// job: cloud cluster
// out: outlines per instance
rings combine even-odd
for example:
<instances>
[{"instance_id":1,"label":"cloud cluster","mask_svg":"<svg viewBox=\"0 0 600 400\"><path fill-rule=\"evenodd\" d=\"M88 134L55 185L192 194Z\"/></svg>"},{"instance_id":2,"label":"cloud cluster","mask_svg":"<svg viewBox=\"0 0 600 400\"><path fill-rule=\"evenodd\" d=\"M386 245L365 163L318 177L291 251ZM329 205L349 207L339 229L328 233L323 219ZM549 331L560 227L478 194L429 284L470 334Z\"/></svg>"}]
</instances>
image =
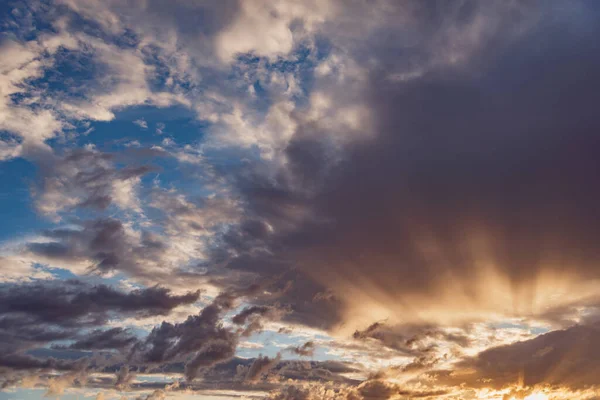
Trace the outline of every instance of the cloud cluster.
<instances>
[{"instance_id":1,"label":"cloud cluster","mask_svg":"<svg viewBox=\"0 0 600 400\"><path fill-rule=\"evenodd\" d=\"M151 363L159 365L171 362L184 361L192 355L191 359L186 363L185 374L187 379L192 380L200 368L212 366L216 363L233 357L237 343L237 337L233 332L222 325L221 317L223 313L231 308L233 299L229 295L225 294L216 298L214 302L203 309L199 315L191 316L185 321L179 324L172 324L165 322L153 329L145 340L135 351L134 357L144 363Z\"/></svg>"},{"instance_id":2,"label":"cloud cluster","mask_svg":"<svg viewBox=\"0 0 600 400\"><path fill-rule=\"evenodd\" d=\"M262 241L273 255L236 253L229 265L266 274L286 266L304 272L318 285L331 288L342 305L337 310L343 320L354 319L363 326L380 317L399 321L436 320L449 323L500 314L508 316L538 314L543 307L555 305L554 291L565 291L590 279L597 279L597 230L590 216L597 214L598 192L593 182L597 167L596 132L598 121L592 108L598 60L594 53L596 25L585 17L584 27L574 28L579 13L564 14L555 25L540 23L521 31L519 35L504 35L501 29L490 34L491 48L477 46L477 75L462 66L441 64L410 81L389 80L394 60L369 76L366 95L371 106L373 139L345 145L340 161L332 161L325 138L310 134L311 125L299 126L285 151L288 163L275 174L241 172L239 188L250 216L259 215L274 230ZM494 17L466 6L464 19L468 21ZM424 16L423 23L434 23L437 9ZM389 52L380 55L382 63L391 57ZM585 74L585 82L575 79ZM566 32L561 26L574 26Z\"/></svg>"},{"instance_id":3,"label":"cloud cluster","mask_svg":"<svg viewBox=\"0 0 600 400\"><path fill-rule=\"evenodd\" d=\"M130 344L132 340L122 329L115 329L103 332L98 330L85 334L80 330L105 325L111 318L127 316L142 317L152 315L167 315L170 311L179 306L196 302L199 298L199 292L173 296L166 288L154 287L143 289L137 289L127 293L102 284L93 286L79 281L64 281L59 283L55 282L18 285L6 285L0 288L0 316L3 352L9 354L54 341L70 339L77 339L81 334L85 335L73 344L73 348L97 349L118 344Z\"/></svg>"},{"instance_id":4,"label":"cloud cluster","mask_svg":"<svg viewBox=\"0 0 600 400\"><path fill-rule=\"evenodd\" d=\"M60 212L67 211L77 208L88 208L100 210L104 210L113 204L124 210L136 212L141 212L140 202L137 195L137 190L142 176L153 169L148 166L134 166L118 169L115 165L114 156L100 152L92 148L72 150L61 157L57 157L45 161L39 186L33 190L37 194L36 205L39 211L47 216L56 218Z\"/></svg>"},{"instance_id":5,"label":"cloud cluster","mask_svg":"<svg viewBox=\"0 0 600 400\"><path fill-rule=\"evenodd\" d=\"M442 382L454 385L467 384L471 387L483 386L500 388L516 385L524 387L532 387L548 385L556 387L566 387L572 390L579 390L596 386L599 368L597 350L598 324L573 326L567 329L550 332L529 340L485 350L474 357L463 360L456 365L454 371L437 371L433 374Z\"/></svg>"}]
</instances>

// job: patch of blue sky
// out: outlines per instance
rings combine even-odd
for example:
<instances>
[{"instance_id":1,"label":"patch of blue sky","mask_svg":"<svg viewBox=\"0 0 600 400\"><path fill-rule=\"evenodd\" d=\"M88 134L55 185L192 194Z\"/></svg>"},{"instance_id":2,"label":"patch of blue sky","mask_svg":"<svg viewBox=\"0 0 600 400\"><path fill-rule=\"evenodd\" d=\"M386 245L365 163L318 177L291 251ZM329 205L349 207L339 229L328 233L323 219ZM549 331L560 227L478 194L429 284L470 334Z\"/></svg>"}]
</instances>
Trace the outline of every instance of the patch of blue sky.
<instances>
[{"instance_id":1,"label":"patch of blue sky","mask_svg":"<svg viewBox=\"0 0 600 400\"><path fill-rule=\"evenodd\" d=\"M267 330L254 334L242 341L246 343L253 343L261 345L263 346L254 348L250 347L246 347L243 345L237 347L236 355L243 358L252 358L257 357L260 355L274 357L285 348L282 346L278 345L280 335L276 332Z\"/></svg>"},{"instance_id":2,"label":"patch of blue sky","mask_svg":"<svg viewBox=\"0 0 600 400\"><path fill-rule=\"evenodd\" d=\"M194 165L187 165L166 153L161 156L143 151L159 145L168 152L177 152L187 145L198 150L205 138L208 125L201 121L196 120L189 110L182 107L159 108L146 106L128 108L116 114L116 118L108 122L94 122L90 125L93 129L87 136L80 136L77 140L78 147L93 144L99 150L115 154L115 159L119 167L123 167L132 163L149 165L155 167L155 171L151 171L142 177L142 184L146 189L159 182L161 186L170 189L184 190L188 194L192 196L204 196L213 193L204 189L198 181L198 167ZM220 161L218 155L212 154L213 161ZM165 146L165 139L173 145ZM146 127L140 126L141 120Z\"/></svg>"},{"instance_id":3,"label":"patch of blue sky","mask_svg":"<svg viewBox=\"0 0 600 400\"><path fill-rule=\"evenodd\" d=\"M71 101L83 100L96 78L102 75L106 72L106 67L96 59L94 52L90 50L76 51L60 48L54 55L54 63L51 68L46 69L43 77L29 82L32 86L38 89L43 89L47 96L59 101L62 99L67 98Z\"/></svg>"},{"instance_id":4,"label":"patch of blue sky","mask_svg":"<svg viewBox=\"0 0 600 400\"><path fill-rule=\"evenodd\" d=\"M546 327L541 327L537 326L539 327L534 327L530 328L531 333L534 334L538 335L546 333L550 331L550 329Z\"/></svg>"},{"instance_id":5,"label":"patch of blue sky","mask_svg":"<svg viewBox=\"0 0 600 400\"><path fill-rule=\"evenodd\" d=\"M51 398L65 400L80 400L85 399L94 400L99 392L104 392L106 389L94 389L90 388L72 389L68 389L63 393L59 395L47 395L48 390L44 388L22 389L24 388L11 388L0 391L0 400L38 400Z\"/></svg>"},{"instance_id":6,"label":"patch of blue sky","mask_svg":"<svg viewBox=\"0 0 600 400\"><path fill-rule=\"evenodd\" d=\"M56 279L62 280L77 279L80 277L69 270L64 268L53 268L49 270L48 270L55 278ZM43 266L38 265L40 264L35 264L37 265L46 270L47 269Z\"/></svg>"},{"instance_id":7,"label":"patch of blue sky","mask_svg":"<svg viewBox=\"0 0 600 400\"><path fill-rule=\"evenodd\" d=\"M267 58L258 57L251 53L239 55L228 78L233 84L246 85L251 84L256 98L252 103L253 109L266 112L273 101L269 88L271 84L271 73L276 72L293 75L299 85L299 93L292 94L292 98L299 106L306 104L307 96L312 88L314 70L318 63L325 55L318 50L314 52L311 47L304 45L299 45L291 55L271 61Z\"/></svg>"},{"instance_id":8,"label":"patch of blue sky","mask_svg":"<svg viewBox=\"0 0 600 400\"><path fill-rule=\"evenodd\" d=\"M31 233L38 230L50 227L52 223L43 219L38 216L31 201L30 192L31 186L36 179L37 169L35 165L23 159L19 158L6 161L0 163L0 209L4 210L2 217L2 224L0 224L0 242Z\"/></svg>"},{"instance_id":9,"label":"patch of blue sky","mask_svg":"<svg viewBox=\"0 0 600 400\"><path fill-rule=\"evenodd\" d=\"M528 325L524 324L521 324L513 322L499 322L497 323L492 323L491 322L490 327L498 329L519 329L524 330L528 329Z\"/></svg>"},{"instance_id":10,"label":"patch of blue sky","mask_svg":"<svg viewBox=\"0 0 600 400\"><path fill-rule=\"evenodd\" d=\"M86 136L79 138L79 145L93 143L99 148L108 150L120 148L132 141L137 141L144 146L160 145L165 138L172 138L178 145L197 144L203 140L208 124L202 121L198 121L190 110L184 107L176 106L162 108L151 106L137 106L127 108L115 113L115 119L108 121L98 121L92 122L93 131ZM133 121L145 121L147 128L136 125ZM158 128L162 133L157 132Z\"/></svg>"},{"instance_id":11,"label":"patch of blue sky","mask_svg":"<svg viewBox=\"0 0 600 400\"><path fill-rule=\"evenodd\" d=\"M300 356L287 349L294 347L299 347L310 341L315 341L316 343L329 341L333 338L325 335L316 335L310 336L285 333L281 333L269 330L265 330L253 334L244 341L246 345L238 346L236 355L245 358L252 358L260 355L273 357L280 353L284 359L296 359L322 361L329 360L341 360L342 358L337 355L327 353L327 346L320 346L316 344L313 356ZM252 344L262 345L262 347L253 347Z\"/></svg>"},{"instance_id":12,"label":"patch of blue sky","mask_svg":"<svg viewBox=\"0 0 600 400\"><path fill-rule=\"evenodd\" d=\"M43 399L47 389L32 389L12 388L8 388L0 391L0 400L32 400ZM76 396L72 396L71 399L76 399ZM67 396L63 396L64 399L67 400Z\"/></svg>"},{"instance_id":13,"label":"patch of blue sky","mask_svg":"<svg viewBox=\"0 0 600 400\"><path fill-rule=\"evenodd\" d=\"M36 39L40 32L52 30L52 26L48 22L46 18L42 18L43 14L48 12L50 8L47 1L41 2L32 6L31 2L20 0L10 0L6 1L0 1L0 29L3 33L25 41Z\"/></svg>"},{"instance_id":14,"label":"patch of blue sky","mask_svg":"<svg viewBox=\"0 0 600 400\"><path fill-rule=\"evenodd\" d=\"M499 323L493 323L489 326L496 329L517 329L527 331L531 333L536 335L548 332L550 330L546 327L540 326L533 326L530 324L523 323L507 322L503 322Z\"/></svg>"},{"instance_id":15,"label":"patch of blue sky","mask_svg":"<svg viewBox=\"0 0 600 400\"><path fill-rule=\"evenodd\" d=\"M53 347L49 345L46 347L42 347L30 350L25 353L35 357L50 357L63 360L76 360L88 357L93 353L89 351L74 350L65 348ZM57 341L53 343L58 346L62 345L66 346L72 343L72 341Z\"/></svg>"},{"instance_id":16,"label":"patch of blue sky","mask_svg":"<svg viewBox=\"0 0 600 400\"><path fill-rule=\"evenodd\" d=\"M113 275L100 275L94 272L92 268L90 268L89 272L81 275L74 274L71 270L54 266L50 267L46 265L34 262L33 267L37 270L43 271L52 274L54 280L76 280L85 282L92 285L102 284L116 287L120 287L125 282L129 283L126 276L122 273L118 273Z\"/></svg>"}]
</instances>

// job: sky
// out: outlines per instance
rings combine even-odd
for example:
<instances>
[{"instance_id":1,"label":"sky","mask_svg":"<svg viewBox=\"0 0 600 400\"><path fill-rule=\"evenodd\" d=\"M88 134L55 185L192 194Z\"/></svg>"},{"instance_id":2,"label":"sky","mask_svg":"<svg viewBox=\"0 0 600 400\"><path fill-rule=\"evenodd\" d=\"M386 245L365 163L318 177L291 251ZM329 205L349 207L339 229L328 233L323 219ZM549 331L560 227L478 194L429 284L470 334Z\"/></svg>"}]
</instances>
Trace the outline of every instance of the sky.
<instances>
[{"instance_id":1,"label":"sky","mask_svg":"<svg viewBox=\"0 0 600 400\"><path fill-rule=\"evenodd\" d=\"M180 400L337 400L474 399L519 400L600 399L600 62L600 5L597 1L264 0L4 0L0 10L0 400Z\"/></svg>"}]
</instances>

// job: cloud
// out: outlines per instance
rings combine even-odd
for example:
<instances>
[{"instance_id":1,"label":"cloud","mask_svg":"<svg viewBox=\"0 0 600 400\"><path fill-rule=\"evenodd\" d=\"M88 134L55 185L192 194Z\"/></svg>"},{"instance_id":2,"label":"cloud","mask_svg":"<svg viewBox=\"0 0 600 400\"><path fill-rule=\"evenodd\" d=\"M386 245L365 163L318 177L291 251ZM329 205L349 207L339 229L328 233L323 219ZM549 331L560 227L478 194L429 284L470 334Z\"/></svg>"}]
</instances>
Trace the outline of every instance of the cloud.
<instances>
[{"instance_id":1,"label":"cloud","mask_svg":"<svg viewBox=\"0 0 600 400\"><path fill-rule=\"evenodd\" d=\"M271 358L264 356L259 356L250 366L246 374L245 379L251 381L255 381L261 378L261 376L266 374L273 368L277 365L281 359L281 355L279 353L275 358Z\"/></svg>"},{"instance_id":2,"label":"cloud","mask_svg":"<svg viewBox=\"0 0 600 400\"><path fill-rule=\"evenodd\" d=\"M129 333L126 329L120 328L114 328L106 330L97 329L88 334L85 338L78 340L74 343L68 346L69 349L82 350L96 350L119 349L123 349L131 346L137 342L137 338Z\"/></svg>"},{"instance_id":3,"label":"cloud","mask_svg":"<svg viewBox=\"0 0 600 400\"><path fill-rule=\"evenodd\" d=\"M134 338L127 336L123 330L119 328L107 331L95 330L90 333L83 333L83 329L102 325L115 315L139 317L151 315L165 315L178 306L198 301L199 293L190 293L182 295L172 295L169 290L158 287L139 289L126 293L105 285L92 286L78 281L66 281L15 285L5 285L0 290L0 334L3 338L2 343L3 352L10 354L48 343L68 339L77 339L71 347L75 349L100 349L134 343Z\"/></svg>"},{"instance_id":4,"label":"cloud","mask_svg":"<svg viewBox=\"0 0 600 400\"><path fill-rule=\"evenodd\" d=\"M61 360L50 358L43 360L30 356L26 355L5 353L0 360L0 368L4 369L7 372L17 370L24 370L39 369L64 371L68 371L76 368L78 363L68 360Z\"/></svg>"},{"instance_id":5,"label":"cloud","mask_svg":"<svg viewBox=\"0 0 600 400\"><path fill-rule=\"evenodd\" d=\"M123 365L119 370L116 377L115 388L119 390L123 390L129 388L130 383L134 379L136 375L130 369L127 365Z\"/></svg>"},{"instance_id":6,"label":"cloud","mask_svg":"<svg viewBox=\"0 0 600 400\"><path fill-rule=\"evenodd\" d=\"M143 129L147 129L148 127L148 126L147 122L143 119L139 119L134 121L133 122L133 123Z\"/></svg>"},{"instance_id":7,"label":"cloud","mask_svg":"<svg viewBox=\"0 0 600 400\"><path fill-rule=\"evenodd\" d=\"M566 33L559 26L572 26L578 18L565 14L559 25L534 24L516 34L503 35L504 21L488 35L493 47L475 46L469 58L479 71L476 75L464 64L443 63L412 80L392 83L385 77L395 66L384 63L390 53L381 53L382 70L370 74L365 95L369 100L373 134L370 140L351 142L344 147L339 160L333 159L323 136L309 134L312 125L298 126L285 149L286 167L265 175L260 168L241 171L237 186L251 219L257 216L274 231L263 238L249 236L245 243L259 239L266 252L250 254L239 252L235 241L224 242L233 245L229 266L261 273L292 266L315 282L312 286L330 288L340 302L330 310L339 317L326 319L333 328L336 322L345 321L344 330L359 328L378 318L391 318L393 323L423 320L453 324L493 315L517 316L539 312L545 306L555 305L554 291L570 291L596 276L596 229L588 216L596 214L598 192L592 184L596 162L594 129L598 121L590 107L595 96L589 83L597 79L594 47L595 25L586 19L586 27ZM296 309L307 306L300 299L313 298L316 293L308 289L294 292ZM493 18L476 7L466 19ZM433 21L425 14L423 27L433 24L440 10L431 10ZM573 85L573 78L585 74L587 83ZM322 310L310 310L313 318Z\"/></svg>"},{"instance_id":8,"label":"cloud","mask_svg":"<svg viewBox=\"0 0 600 400\"><path fill-rule=\"evenodd\" d=\"M445 330L439 327L425 325L421 326L399 325L401 326L389 326L382 322L375 322L362 331L358 330L354 332L353 338L357 340L368 340L373 339L377 341L382 345L408 355L416 355L430 352L436 348L438 343L448 342L463 347L469 347L471 340L468 335L461 333L446 332Z\"/></svg>"},{"instance_id":9,"label":"cloud","mask_svg":"<svg viewBox=\"0 0 600 400\"><path fill-rule=\"evenodd\" d=\"M310 357L314 355L315 347L316 347L314 342L313 341L309 341L304 343L304 344L300 346L296 346L288 347L288 349L287 350L297 355L301 356Z\"/></svg>"},{"instance_id":10,"label":"cloud","mask_svg":"<svg viewBox=\"0 0 600 400\"><path fill-rule=\"evenodd\" d=\"M134 359L144 363L150 363L159 365L172 362L180 362L189 359L185 367L185 376L190 381L195 378L200 368L209 367L219 362L225 361L234 356L237 343L237 336L230 330L224 327L220 319L223 313L231 308L233 299L227 294L221 294L212 303L204 308L198 315L190 316L183 322L178 324L172 324L164 322L159 326L154 328L143 342L135 350Z\"/></svg>"},{"instance_id":11,"label":"cloud","mask_svg":"<svg viewBox=\"0 0 600 400\"><path fill-rule=\"evenodd\" d=\"M85 208L103 210L114 204L121 209L141 213L141 206L137 194L141 176L153 170L147 165L116 168L114 155L100 152L93 148L71 150L61 157L54 157L46 162L42 171L39 184L34 189L37 208L41 213L58 220L60 212L71 211L76 208Z\"/></svg>"},{"instance_id":12,"label":"cloud","mask_svg":"<svg viewBox=\"0 0 600 400\"><path fill-rule=\"evenodd\" d=\"M43 46L32 41L25 43L20 42L7 36L3 36L0 40L1 66L2 77L0 81L0 129L11 132L17 137L3 137L0 143L0 159L8 159L19 156L24 153L48 152L49 148L44 144L45 140L53 137L62 129L63 124L55 113L47 109L35 106L35 98L31 99L33 103L30 107L26 104L16 104L12 99L17 96L27 92L28 87L27 82L43 75L43 70L49 61L42 58Z\"/></svg>"},{"instance_id":13,"label":"cloud","mask_svg":"<svg viewBox=\"0 0 600 400\"><path fill-rule=\"evenodd\" d=\"M600 368L597 352L598 325L594 324L577 326L544 334L533 339L488 349L473 357L457 363L454 371L440 371L435 374L441 383L455 385L465 383L471 387L477 387L483 384L488 387L501 388L517 385L523 387L535 387L539 385L550 385L556 387L566 387L572 390L577 390L597 385L597 378Z\"/></svg>"}]
</instances>

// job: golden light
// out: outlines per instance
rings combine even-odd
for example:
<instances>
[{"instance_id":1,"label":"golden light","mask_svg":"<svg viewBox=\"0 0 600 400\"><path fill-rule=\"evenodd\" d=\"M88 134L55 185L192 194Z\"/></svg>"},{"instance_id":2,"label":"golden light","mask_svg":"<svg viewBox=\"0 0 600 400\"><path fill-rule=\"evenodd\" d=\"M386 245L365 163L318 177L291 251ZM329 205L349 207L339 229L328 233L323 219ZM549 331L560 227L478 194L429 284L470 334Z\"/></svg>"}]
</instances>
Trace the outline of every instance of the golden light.
<instances>
[{"instance_id":1,"label":"golden light","mask_svg":"<svg viewBox=\"0 0 600 400\"><path fill-rule=\"evenodd\" d=\"M542 393L532 393L524 398L524 400L548 400L548 396L546 394Z\"/></svg>"}]
</instances>

